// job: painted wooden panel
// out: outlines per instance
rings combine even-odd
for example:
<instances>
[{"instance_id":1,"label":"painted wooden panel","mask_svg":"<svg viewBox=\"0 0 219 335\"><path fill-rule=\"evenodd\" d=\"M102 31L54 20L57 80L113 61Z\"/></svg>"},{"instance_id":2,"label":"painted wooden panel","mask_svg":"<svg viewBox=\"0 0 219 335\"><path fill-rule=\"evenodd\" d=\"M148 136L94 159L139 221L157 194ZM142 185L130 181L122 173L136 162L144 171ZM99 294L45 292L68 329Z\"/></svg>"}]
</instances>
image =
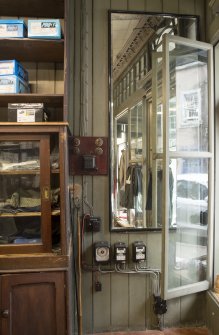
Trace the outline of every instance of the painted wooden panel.
<instances>
[{"instance_id":1,"label":"painted wooden panel","mask_svg":"<svg viewBox=\"0 0 219 335\"><path fill-rule=\"evenodd\" d=\"M52 63L38 63L37 66L37 80L36 89L37 93L53 94L55 89L55 85L54 81L55 79L55 75L54 64Z\"/></svg>"},{"instance_id":2,"label":"painted wooden panel","mask_svg":"<svg viewBox=\"0 0 219 335\"><path fill-rule=\"evenodd\" d=\"M93 46L94 55L93 60L93 82L97 84L93 88L93 135L103 136L107 133L108 129L108 86L104 84L108 81L108 63L102 60L108 59L108 23L107 6L108 0L96 0L94 7L94 13L93 20L94 18L93 35L94 33Z\"/></svg>"},{"instance_id":3,"label":"painted wooden panel","mask_svg":"<svg viewBox=\"0 0 219 335\"><path fill-rule=\"evenodd\" d=\"M75 34L70 38L74 39L74 71L73 76L74 84L72 87L74 90L74 100L73 102L74 106L73 113L74 115L73 120L74 134L83 136L80 132L80 119L81 121L80 114L81 92L81 82L80 84L81 76L80 78L81 72L81 34L80 36L81 28L81 14L80 1L75 1L75 11L74 20L71 21L74 22L74 28L71 29L75 29ZM78 83L77 85L75 84Z\"/></svg>"},{"instance_id":4,"label":"painted wooden panel","mask_svg":"<svg viewBox=\"0 0 219 335\"><path fill-rule=\"evenodd\" d=\"M206 292L201 292L196 294L185 296L181 298L181 322L185 324L193 323L194 325L194 319L196 323L201 325L206 324Z\"/></svg>"},{"instance_id":5,"label":"painted wooden panel","mask_svg":"<svg viewBox=\"0 0 219 335\"><path fill-rule=\"evenodd\" d=\"M133 0L129 0L128 3L128 10L139 11L145 11L146 9L146 0L139 0L137 1Z\"/></svg>"},{"instance_id":6,"label":"painted wooden panel","mask_svg":"<svg viewBox=\"0 0 219 335\"><path fill-rule=\"evenodd\" d=\"M199 30L200 38L201 41L206 41L206 38L205 25L201 23L205 22L206 18L205 19L206 13L206 4L205 0L195 0L195 14L199 16L200 18L200 26Z\"/></svg>"},{"instance_id":7,"label":"painted wooden panel","mask_svg":"<svg viewBox=\"0 0 219 335\"><path fill-rule=\"evenodd\" d=\"M108 62L102 61L108 58L108 14L109 4L107 0L96 0L93 6L93 42L92 46L93 50L93 83L97 83L93 87L93 92L92 99L93 103L92 136L105 136L108 132L108 86L104 84L108 81ZM110 237L108 219L108 179L105 177L93 177L93 201L94 215L97 215L101 217L102 221L101 231L93 235L93 242L100 241L106 241L110 242ZM93 298L94 309L93 312L93 318L95 329L100 330L105 329L105 330L109 329L111 322L111 290L108 289L111 287L111 276L108 274L102 274L98 277L102 284L102 292L95 292Z\"/></svg>"},{"instance_id":8,"label":"painted wooden panel","mask_svg":"<svg viewBox=\"0 0 219 335\"><path fill-rule=\"evenodd\" d=\"M113 330L117 330L128 329L129 319L128 320L129 300L129 275L121 274L116 274L111 276L111 299L112 303L111 308L111 323L112 321L111 328Z\"/></svg>"},{"instance_id":9,"label":"painted wooden panel","mask_svg":"<svg viewBox=\"0 0 219 335\"><path fill-rule=\"evenodd\" d=\"M111 327L111 310L110 312L111 299L110 294L111 296L111 291L109 288L111 285L111 275L109 274L102 274L104 275L99 275L97 276L97 280L99 280L102 286L102 290L101 292L97 292L93 291L94 300L93 307L93 330L94 332L103 331L108 331ZM90 307L90 311L91 313L91 309Z\"/></svg>"},{"instance_id":10,"label":"painted wooden panel","mask_svg":"<svg viewBox=\"0 0 219 335\"><path fill-rule=\"evenodd\" d=\"M82 81L81 64L82 59L81 30L81 3L86 3L89 30L88 43L88 91L86 97L88 97L88 117L87 130L90 136L108 136L108 130L108 17L107 13L109 9L114 10L133 10L178 13L187 13L192 14L201 13L203 19L202 1L185 0L138 0L102 0L84 1L75 1L75 46L75 70L74 77L75 81L74 90L74 130L77 135L80 131L82 106L85 98L81 90ZM94 285L97 275L85 272L83 276L84 320L84 329L86 333L92 333L119 329L124 330L130 329L137 330L148 328L155 328L157 324L157 318L153 311L153 282L150 277L142 275L113 274L99 274L98 278L102 284L102 292L95 292ZM101 231L97 233L85 233L86 258L90 263L93 259L92 250L93 242L101 240L110 241L112 246L115 242L122 241L127 242L130 251L134 240L144 240L147 246L148 266L157 268L161 266L161 233L109 233L109 196L108 177L103 177L86 177L87 182L85 192L86 198L93 207L94 214L102 217ZM165 324L172 325L188 320L187 310L193 303L197 306L199 298L191 296L183 300L175 299L168 302L168 313L164 316ZM77 176L76 180L83 185L83 180ZM89 210L85 204L83 210ZM196 320L198 315L192 314ZM129 266L133 266L131 260Z\"/></svg>"},{"instance_id":11,"label":"painted wooden panel","mask_svg":"<svg viewBox=\"0 0 219 335\"><path fill-rule=\"evenodd\" d=\"M146 6L146 10L152 12L162 12L162 0L157 0L149 1L147 0Z\"/></svg>"},{"instance_id":12,"label":"painted wooden panel","mask_svg":"<svg viewBox=\"0 0 219 335\"><path fill-rule=\"evenodd\" d=\"M108 0L109 8L112 10L128 10L128 0L111 0L111 4Z\"/></svg>"},{"instance_id":13,"label":"painted wooden panel","mask_svg":"<svg viewBox=\"0 0 219 335\"><path fill-rule=\"evenodd\" d=\"M55 90L54 88L55 92L53 93L58 94L63 94L64 92L64 84L63 77L64 73L63 68L63 63L56 63L55 66Z\"/></svg>"},{"instance_id":14,"label":"painted wooden panel","mask_svg":"<svg viewBox=\"0 0 219 335\"><path fill-rule=\"evenodd\" d=\"M173 13L177 14L179 10L179 0L163 0L163 12L166 13Z\"/></svg>"},{"instance_id":15,"label":"painted wooden panel","mask_svg":"<svg viewBox=\"0 0 219 335\"><path fill-rule=\"evenodd\" d=\"M182 14L191 14L195 13L195 0L179 0L179 13Z\"/></svg>"}]
</instances>

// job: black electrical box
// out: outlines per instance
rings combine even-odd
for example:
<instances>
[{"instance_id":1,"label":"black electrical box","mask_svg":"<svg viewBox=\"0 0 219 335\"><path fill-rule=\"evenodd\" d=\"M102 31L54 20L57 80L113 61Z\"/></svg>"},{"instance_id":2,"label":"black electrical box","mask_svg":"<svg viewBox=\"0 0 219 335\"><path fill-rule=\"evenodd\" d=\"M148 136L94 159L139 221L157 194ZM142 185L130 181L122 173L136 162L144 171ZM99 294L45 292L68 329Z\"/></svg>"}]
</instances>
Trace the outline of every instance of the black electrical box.
<instances>
[{"instance_id":1,"label":"black electrical box","mask_svg":"<svg viewBox=\"0 0 219 335\"><path fill-rule=\"evenodd\" d=\"M88 216L90 217L86 217L85 222L86 231L89 232L98 232L100 231L101 223L101 219L100 217Z\"/></svg>"},{"instance_id":2,"label":"black electrical box","mask_svg":"<svg viewBox=\"0 0 219 335\"><path fill-rule=\"evenodd\" d=\"M115 262L120 263L125 263L127 260L127 247L125 243L123 242L118 242L114 244L114 258Z\"/></svg>"},{"instance_id":3,"label":"black electrical box","mask_svg":"<svg viewBox=\"0 0 219 335\"><path fill-rule=\"evenodd\" d=\"M132 254L133 262L138 262L145 261L146 259L146 245L141 241L135 241L134 243L133 241L132 248Z\"/></svg>"},{"instance_id":4,"label":"black electrical box","mask_svg":"<svg viewBox=\"0 0 219 335\"><path fill-rule=\"evenodd\" d=\"M109 263L110 261L110 243L106 241L99 241L94 244L94 258L96 263L104 264L105 263Z\"/></svg>"},{"instance_id":5,"label":"black electrical box","mask_svg":"<svg viewBox=\"0 0 219 335\"><path fill-rule=\"evenodd\" d=\"M83 155L83 167L85 170L96 169L97 169L96 164L96 156L92 155Z\"/></svg>"}]
</instances>

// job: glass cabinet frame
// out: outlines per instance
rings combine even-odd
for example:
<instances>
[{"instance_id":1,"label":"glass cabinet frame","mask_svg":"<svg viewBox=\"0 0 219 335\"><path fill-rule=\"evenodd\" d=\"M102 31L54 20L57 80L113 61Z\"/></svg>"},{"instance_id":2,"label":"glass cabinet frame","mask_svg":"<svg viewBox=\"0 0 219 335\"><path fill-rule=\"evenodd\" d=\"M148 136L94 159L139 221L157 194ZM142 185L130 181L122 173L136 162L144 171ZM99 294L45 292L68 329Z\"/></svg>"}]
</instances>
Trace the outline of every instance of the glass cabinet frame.
<instances>
[{"instance_id":1,"label":"glass cabinet frame","mask_svg":"<svg viewBox=\"0 0 219 335\"><path fill-rule=\"evenodd\" d=\"M64 224L66 220L65 216L66 216L65 208L66 204L65 197L65 184L64 177L68 172L66 171L65 164L59 164L68 155L64 144L67 137L67 131L65 126L58 126L51 125L43 127L38 127L37 125L25 126L14 126L10 125L1 129L0 138L0 142L22 142L39 143L39 158L40 168L26 171L27 170L0 171L0 176L4 177L9 175L9 173L17 175L18 177L24 175L39 175L39 187L40 191L41 207L39 212L31 213L22 213L8 214L2 213L0 217L18 217L20 218L25 217L25 222L29 217L31 223L31 217L40 217L41 221L41 241L27 243L25 242L0 244L0 255L11 254L21 254L28 253L32 254L37 253L56 253L65 255L67 247L66 244L66 228ZM52 207L52 191L53 178L59 189L59 206L54 210ZM59 241L57 250L54 250L52 234L53 233L52 224L54 218L57 219L59 232ZM54 141L56 164L52 165L54 158L51 149Z\"/></svg>"}]
</instances>

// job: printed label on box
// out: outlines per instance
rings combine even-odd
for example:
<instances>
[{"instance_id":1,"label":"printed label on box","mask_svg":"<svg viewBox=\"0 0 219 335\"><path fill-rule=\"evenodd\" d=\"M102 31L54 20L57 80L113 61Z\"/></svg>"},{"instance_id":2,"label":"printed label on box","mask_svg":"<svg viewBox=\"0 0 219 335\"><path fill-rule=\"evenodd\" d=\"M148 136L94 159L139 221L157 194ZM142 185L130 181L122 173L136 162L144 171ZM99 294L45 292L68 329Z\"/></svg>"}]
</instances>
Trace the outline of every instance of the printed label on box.
<instances>
[{"instance_id":1,"label":"printed label on box","mask_svg":"<svg viewBox=\"0 0 219 335\"><path fill-rule=\"evenodd\" d=\"M17 122L35 122L35 110L33 109L17 109Z\"/></svg>"},{"instance_id":2,"label":"printed label on box","mask_svg":"<svg viewBox=\"0 0 219 335\"><path fill-rule=\"evenodd\" d=\"M16 25L12 25L0 24L0 36L13 37L18 37L18 26Z\"/></svg>"},{"instance_id":3,"label":"printed label on box","mask_svg":"<svg viewBox=\"0 0 219 335\"><path fill-rule=\"evenodd\" d=\"M34 21L36 22L31 22L31 32L34 36L34 34L38 35L41 34L46 36L49 35L56 35L57 33L56 22L46 22Z\"/></svg>"},{"instance_id":4,"label":"printed label on box","mask_svg":"<svg viewBox=\"0 0 219 335\"><path fill-rule=\"evenodd\" d=\"M3 62L5 63L0 63L0 75L11 74L12 72L12 70L14 66L12 62Z\"/></svg>"}]
</instances>

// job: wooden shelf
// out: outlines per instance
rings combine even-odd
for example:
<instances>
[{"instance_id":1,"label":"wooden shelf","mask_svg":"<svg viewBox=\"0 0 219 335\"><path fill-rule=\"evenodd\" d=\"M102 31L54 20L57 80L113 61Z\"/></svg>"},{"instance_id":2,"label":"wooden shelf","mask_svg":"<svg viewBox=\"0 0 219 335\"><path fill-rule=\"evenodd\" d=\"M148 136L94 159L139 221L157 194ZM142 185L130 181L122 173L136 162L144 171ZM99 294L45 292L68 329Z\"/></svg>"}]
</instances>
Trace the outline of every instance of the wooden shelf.
<instances>
[{"instance_id":1,"label":"wooden shelf","mask_svg":"<svg viewBox=\"0 0 219 335\"><path fill-rule=\"evenodd\" d=\"M32 170L27 170L23 169L25 170L0 170L0 175L35 175L40 173L40 169L35 169L37 170L31 169ZM58 174L60 173L59 169L52 169L51 172L53 174Z\"/></svg>"},{"instance_id":2,"label":"wooden shelf","mask_svg":"<svg viewBox=\"0 0 219 335\"><path fill-rule=\"evenodd\" d=\"M20 212L16 213L2 213L0 214L0 218L3 217L30 217L41 216L41 212ZM56 210L52 210L52 213L51 211L52 216L56 216L60 215L60 210L58 209Z\"/></svg>"},{"instance_id":3,"label":"wooden shelf","mask_svg":"<svg viewBox=\"0 0 219 335\"><path fill-rule=\"evenodd\" d=\"M35 94L30 93L28 94L0 94L0 107L8 107L8 103L38 103L42 102L44 103L46 107L57 107L62 108L63 106L63 95L61 94Z\"/></svg>"},{"instance_id":4,"label":"wooden shelf","mask_svg":"<svg viewBox=\"0 0 219 335\"><path fill-rule=\"evenodd\" d=\"M10 0L10 2L7 0L1 0L0 3L0 10L1 16L10 16L33 17L42 17L63 18L64 16L64 0L18 0Z\"/></svg>"},{"instance_id":5,"label":"wooden shelf","mask_svg":"<svg viewBox=\"0 0 219 335\"><path fill-rule=\"evenodd\" d=\"M15 59L21 62L64 62L64 39L59 40L39 39L31 39L25 38L21 39L17 38L2 38L0 41L0 49L1 51L0 56L0 60L9 59L7 60Z\"/></svg>"},{"instance_id":6,"label":"wooden shelf","mask_svg":"<svg viewBox=\"0 0 219 335\"><path fill-rule=\"evenodd\" d=\"M31 169L32 170L27 170L23 169L25 170L0 170L0 175L27 175L27 174L31 175L35 175L40 173L40 169L35 169L37 170Z\"/></svg>"}]
</instances>

